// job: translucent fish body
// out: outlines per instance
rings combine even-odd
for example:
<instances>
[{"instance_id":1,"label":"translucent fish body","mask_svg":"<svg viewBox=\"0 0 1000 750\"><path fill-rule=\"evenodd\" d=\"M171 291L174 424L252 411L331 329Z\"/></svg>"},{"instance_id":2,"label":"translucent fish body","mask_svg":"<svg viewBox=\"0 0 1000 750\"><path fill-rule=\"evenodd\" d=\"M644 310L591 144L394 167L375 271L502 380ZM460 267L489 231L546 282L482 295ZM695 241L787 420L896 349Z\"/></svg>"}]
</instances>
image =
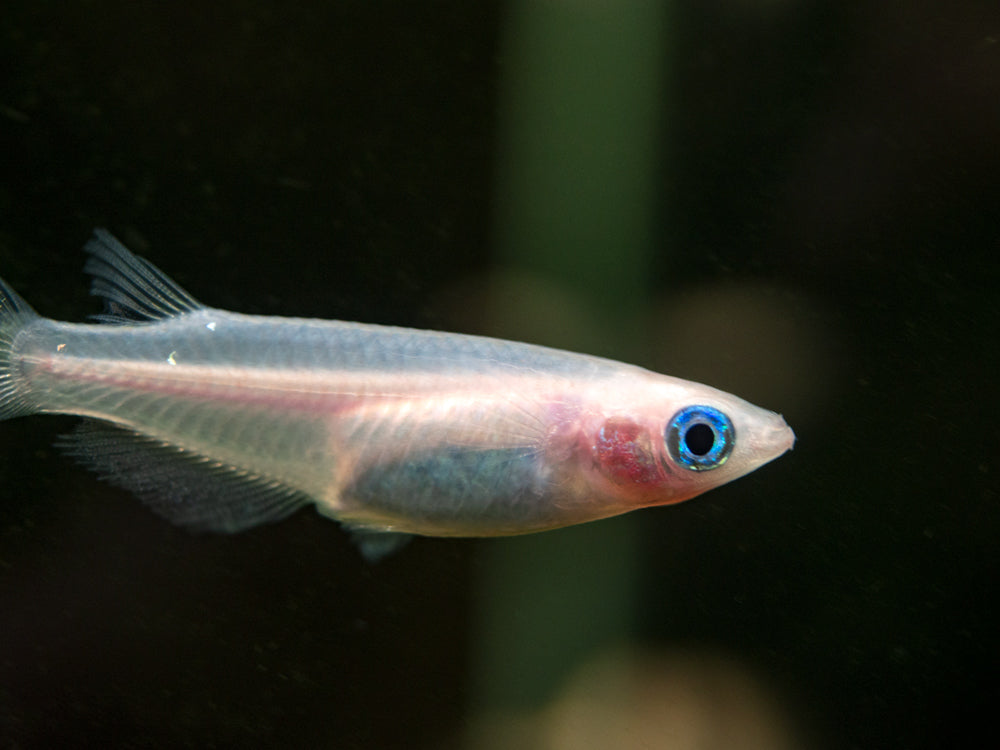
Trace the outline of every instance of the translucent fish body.
<instances>
[{"instance_id":1,"label":"translucent fish body","mask_svg":"<svg viewBox=\"0 0 1000 750\"><path fill-rule=\"evenodd\" d=\"M95 291L108 303L101 324L70 324L42 318L0 281L0 418L33 413L75 414L88 421L64 443L69 451L114 482L132 490L163 516L193 528L234 531L283 517L305 503L363 533L396 532L442 536L489 536L527 533L593 520L639 508L679 502L750 472L792 447L794 435L780 416L713 388L600 358L481 337L343 322L241 315L201 306L148 262L134 256L107 233L99 230L88 246Z\"/></svg>"}]
</instances>

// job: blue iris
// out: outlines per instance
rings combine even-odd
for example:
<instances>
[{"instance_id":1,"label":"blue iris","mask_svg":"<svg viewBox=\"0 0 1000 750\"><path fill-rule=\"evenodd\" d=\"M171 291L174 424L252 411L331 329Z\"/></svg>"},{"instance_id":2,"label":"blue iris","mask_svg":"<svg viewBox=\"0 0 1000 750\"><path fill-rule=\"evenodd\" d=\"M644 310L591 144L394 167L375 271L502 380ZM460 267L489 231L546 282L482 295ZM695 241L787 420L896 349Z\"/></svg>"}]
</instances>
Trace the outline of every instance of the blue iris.
<instances>
[{"instance_id":1,"label":"blue iris","mask_svg":"<svg viewBox=\"0 0 1000 750\"><path fill-rule=\"evenodd\" d=\"M667 426L665 433L666 444L671 457L680 466L693 471L704 471L719 467L727 460L735 444L735 430L731 421L724 413L710 406L696 405L683 408L672 417Z\"/></svg>"}]
</instances>

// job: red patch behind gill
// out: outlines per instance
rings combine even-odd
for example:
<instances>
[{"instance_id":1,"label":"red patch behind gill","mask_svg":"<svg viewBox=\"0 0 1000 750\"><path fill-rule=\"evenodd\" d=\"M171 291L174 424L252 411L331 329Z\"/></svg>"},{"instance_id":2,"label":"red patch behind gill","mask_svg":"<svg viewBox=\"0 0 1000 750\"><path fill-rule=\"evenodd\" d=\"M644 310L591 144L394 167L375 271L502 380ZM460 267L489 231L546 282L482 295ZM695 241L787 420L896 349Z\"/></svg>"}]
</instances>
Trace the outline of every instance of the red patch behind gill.
<instances>
[{"instance_id":1,"label":"red patch behind gill","mask_svg":"<svg viewBox=\"0 0 1000 750\"><path fill-rule=\"evenodd\" d=\"M594 457L601 469L601 473L610 481L617 485L630 485L645 489L652 489L662 484L666 478L665 468L658 459L647 429L627 418L612 418L605 421L597 434L593 450Z\"/></svg>"}]
</instances>

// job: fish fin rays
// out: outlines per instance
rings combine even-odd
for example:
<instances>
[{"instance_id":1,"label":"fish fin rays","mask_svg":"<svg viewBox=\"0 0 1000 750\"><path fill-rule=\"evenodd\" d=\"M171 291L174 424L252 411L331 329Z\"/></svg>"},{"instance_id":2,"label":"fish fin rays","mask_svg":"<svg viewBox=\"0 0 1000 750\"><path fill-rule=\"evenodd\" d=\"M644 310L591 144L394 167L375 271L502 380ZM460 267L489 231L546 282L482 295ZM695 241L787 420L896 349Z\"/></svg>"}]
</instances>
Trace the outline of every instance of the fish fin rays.
<instances>
[{"instance_id":1,"label":"fish fin rays","mask_svg":"<svg viewBox=\"0 0 1000 750\"><path fill-rule=\"evenodd\" d=\"M365 560L374 563L395 552L407 544L414 535L401 532L384 531L376 529L344 523L343 526L359 549Z\"/></svg>"},{"instance_id":2,"label":"fish fin rays","mask_svg":"<svg viewBox=\"0 0 1000 750\"><path fill-rule=\"evenodd\" d=\"M194 530L232 533L285 518L313 500L309 496L274 480L250 473L146 436L96 420L85 420L72 432L61 437L57 446L80 463L97 472L112 484L135 493L153 511L174 523Z\"/></svg>"},{"instance_id":3,"label":"fish fin rays","mask_svg":"<svg viewBox=\"0 0 1000 750\"><path fill-rule=\"evenodd\" d=\"M13 351L15 339L24 327L39 316L28 303L0 278L0 420L34 413L34 407L25 395L23 385L19 381L17 361Z\"/></svg>"},{"instance_id":4,"label":"fish fin rays","mask_svg":"<svg viewBox=\"0 0 1000 750\"><path fill-rule=\"evenodd\" d=\"M204 307L168 276L147 260L133 254L107 230L96 228L93 235L83 248L90 255L83 270L92 276L90 294L103 298L106 307L102 314L92 317L99 322L115 324L130 324L160 320L200 309Z\"/></svg>"}]
</instances>

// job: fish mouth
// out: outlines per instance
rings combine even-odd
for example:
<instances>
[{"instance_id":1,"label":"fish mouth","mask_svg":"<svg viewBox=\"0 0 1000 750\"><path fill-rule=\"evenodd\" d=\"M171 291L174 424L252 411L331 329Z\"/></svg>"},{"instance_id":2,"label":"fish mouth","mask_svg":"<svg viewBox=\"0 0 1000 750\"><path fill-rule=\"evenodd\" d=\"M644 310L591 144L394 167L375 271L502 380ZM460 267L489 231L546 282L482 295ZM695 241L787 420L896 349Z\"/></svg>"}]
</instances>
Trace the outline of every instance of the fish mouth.
<instances>
[{"instance_id":1,"label":"fish mouth","mask_svg":"<svg viewBox=\"0 0 1000 750\"><path fill-rule=\"evenodd\" d=\"M771 424L766 431L762 441L766 445L771 446L777 456L794 449L796 438L794 432L787 424L782 415L775 414Z\"/></svg>"},{"instance_id":2,"label":"fish mouth","mask_svg":"<svg viewBox=\"0 0 1000 750\"><path fill-rule=\"evenodd\" d=\"M770 413L753 428L750 448L754 455L758 456L762 463L773 460L788 451L793 449L796 439L795 434L780 414Z\"/></svg>"}]
</instances>

